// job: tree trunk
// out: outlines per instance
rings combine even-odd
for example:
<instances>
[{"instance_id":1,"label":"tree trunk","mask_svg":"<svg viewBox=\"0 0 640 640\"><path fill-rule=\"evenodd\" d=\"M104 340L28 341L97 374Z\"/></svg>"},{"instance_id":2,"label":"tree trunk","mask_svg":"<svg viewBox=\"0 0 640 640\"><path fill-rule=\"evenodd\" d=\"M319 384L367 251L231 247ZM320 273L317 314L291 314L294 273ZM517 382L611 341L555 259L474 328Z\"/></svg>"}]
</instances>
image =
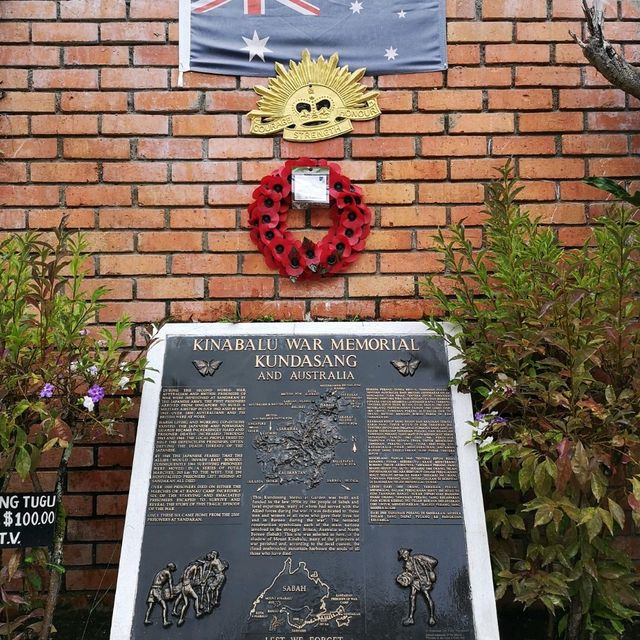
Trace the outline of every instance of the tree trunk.
<instances>
[{"instance_id":1,"label":"tree trunk","mask_svg":"<svg viewBox=\"0 0 640 640\"><path fill-rule=\"evenodd\" d=\"M571 601L569 612L569 617L567 629L567 640L581 640L583 633L583 613L581 601L579 595L575 595Z\"/></svg>"},{"instance_id":2,"label":"tree trunk","mask_svg":"<svg viewBox=\"0 0 640 640\"><path fill-rule=\"evenodd\" d=\"M569 32L581 48L585 57L608 81L628 94L640 99L640 72L622 57L604 37L604 14L601 0L594 0L593 6L589 6L586 0L582 0L583 10L587 21L588 39L583 42L576 34Z\"/></svg>"},{"instance_id":3,"label":"tree trunk","mask_svg":"<svg viewBox=\"0 0 640 640\"><path fill-rule=\"evenodd\" d=\"M50 577L49 586L41 630L39 636L39 640L48 640L50 635L54 612L57 604L62 578L61 568L64 559L63 548L66 525L66 515L62 501L69 460L73 446L71 440L63 453L58 470L55 489L57 508L57 517L50 562L53 566L50 570Z\"/></svg>"}]
</instances>

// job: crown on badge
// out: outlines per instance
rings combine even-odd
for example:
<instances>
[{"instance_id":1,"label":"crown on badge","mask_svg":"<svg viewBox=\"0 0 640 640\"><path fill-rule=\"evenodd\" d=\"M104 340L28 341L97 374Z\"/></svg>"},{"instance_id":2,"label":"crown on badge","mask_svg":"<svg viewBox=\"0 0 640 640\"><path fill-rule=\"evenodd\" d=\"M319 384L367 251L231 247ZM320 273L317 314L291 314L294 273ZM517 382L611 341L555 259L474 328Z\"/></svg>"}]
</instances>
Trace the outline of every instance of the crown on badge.
<instances>
[{"instance_id":1,"label":"crown on badge","mask_svg":"<svg viewBox=\"0 0 640 640\"><path fill-rule=\"evenodd\" d=\"M290 61L288 70L280 63L275 64L276 78L270 78L267 87L257 86L253 89L261 96L257 108L247 114L251 121L251 133L258 135L270 135L282 130L284 140L311 141L322 140L342 135L352 130L351 120L369 120L381 115L377 102L378 91L370 90L359 82L366 72L364 67L350 73L348 66L338 67L339 54L335 53L326 61L322 55L313 61L308 50L303 50L301 62Z\"/></svg>"}]
</instances>

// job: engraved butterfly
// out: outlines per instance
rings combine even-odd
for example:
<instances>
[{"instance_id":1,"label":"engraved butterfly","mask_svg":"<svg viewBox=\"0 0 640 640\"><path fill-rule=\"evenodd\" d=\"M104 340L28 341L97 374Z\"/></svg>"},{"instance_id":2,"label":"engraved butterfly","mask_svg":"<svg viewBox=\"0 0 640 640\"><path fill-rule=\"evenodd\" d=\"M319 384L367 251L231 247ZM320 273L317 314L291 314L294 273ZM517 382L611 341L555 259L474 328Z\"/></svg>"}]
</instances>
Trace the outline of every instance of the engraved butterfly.
<instances>
[{"instance_id":1,"label":"engraved butterfly","mask_svg":"<svg viewBox=\"0 0 640 640\"><path fill-rule=\"evenodd\" d=\"M413 358L405 360L400 359L396 360L391 360L390 362L403 377L409 376L413 376L418 368L420 364L420 360Z\"/></svg>"},{"instance_id":2,"label":"engraved butterfly","mask_svg":"<svg viewBox=\"0 0 640 640\"><path fill-rule=\"evenodd\" d=\"M221 365L223 361L209 360L211 361L199 360L193 360L193 364L202 376L206 376L208 375L213 376L218 369Z\"/></svg>"}]
</instances>

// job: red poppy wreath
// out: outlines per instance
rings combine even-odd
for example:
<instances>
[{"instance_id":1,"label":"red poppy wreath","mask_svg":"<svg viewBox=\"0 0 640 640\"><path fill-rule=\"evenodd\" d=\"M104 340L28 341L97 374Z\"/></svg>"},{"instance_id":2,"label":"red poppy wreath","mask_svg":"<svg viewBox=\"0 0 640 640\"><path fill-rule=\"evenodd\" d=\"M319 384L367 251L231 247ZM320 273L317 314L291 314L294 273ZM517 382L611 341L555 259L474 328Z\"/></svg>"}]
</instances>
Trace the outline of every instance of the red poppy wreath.
<instances>
[{"instance_id":1,"label":"red poppy wreath","mask_svg":"<svg viewBox=\"0 0 640 640\"><path fill-rule=\"evenodd\" d=\"M339 165L322 160L301 158L288 161L283 166L261 179L260 184L253 193L254 199L248 208L251 238L263 255L268 266L293 280L331 275L343 270L354 261L365 246L365 241L370 231L371 211L364 203L362 189L352 184L349 178L343 175ZM301 242L287 229L287 215L292 203L291 184L291 172L294 167L329 167L329 213L332 224L326 235L317 244L305 237Z\"/></svg>"}]
</instances>

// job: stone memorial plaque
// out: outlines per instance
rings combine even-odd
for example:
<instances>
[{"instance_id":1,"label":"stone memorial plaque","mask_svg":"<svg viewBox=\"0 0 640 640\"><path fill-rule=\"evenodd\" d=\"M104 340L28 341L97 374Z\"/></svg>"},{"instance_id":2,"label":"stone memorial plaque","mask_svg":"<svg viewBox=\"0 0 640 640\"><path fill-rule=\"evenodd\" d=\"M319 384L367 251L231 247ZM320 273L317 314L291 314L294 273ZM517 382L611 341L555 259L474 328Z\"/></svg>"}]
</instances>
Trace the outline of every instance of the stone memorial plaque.
<instances>
[{"instance_id":1,"label":"stone memorial plaque","mask_svg":"<svg viewBox=\"0 0 640 640\"><path fill-rule=\"evenodd\" d=\"M156 384L145 384L111 635L111 639L340 640L497 640L498 632L475 447L468 444L472 414L469 398L449 389L451 355L440 338L428 333L421 323L297 323L167 325L151 355Z\"/></svg>"}]
</instances>

